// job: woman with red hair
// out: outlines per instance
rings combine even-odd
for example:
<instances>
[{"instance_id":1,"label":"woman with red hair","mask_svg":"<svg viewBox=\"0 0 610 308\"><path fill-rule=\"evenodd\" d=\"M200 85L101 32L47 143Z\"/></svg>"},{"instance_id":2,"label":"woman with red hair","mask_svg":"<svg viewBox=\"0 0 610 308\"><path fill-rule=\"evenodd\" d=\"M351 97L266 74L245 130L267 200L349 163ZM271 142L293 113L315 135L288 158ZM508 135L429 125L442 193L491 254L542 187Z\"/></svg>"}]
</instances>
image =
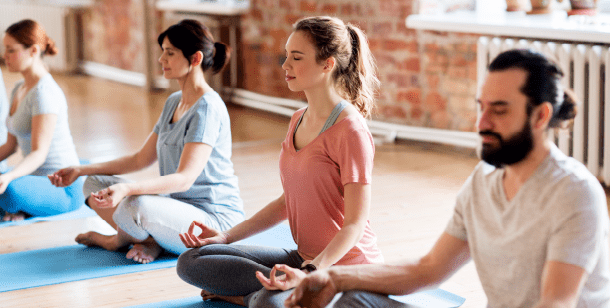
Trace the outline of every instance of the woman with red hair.
<instances>
[{"instance_id":1,"label":"woman with red hair","mask_svg":"<svg viewBox=\"0 0 610 308\"><path fill-rule=\"evenodd\" d=\"M8 130L6 141L0 148L0 162L20 149L24 158L19 163L7 172L0 174L0 213L3 221L21 220L28 216L45 216L63 213L76 209L85 202L81 192L83 181L78 181L69 186L60 188L53 186L46 177L62 168L80 163L78 158L68 124L67 102L63 92L48 71L41 57L47 55L55 55L57 51L54 41L48 37L42 26L33 20L22 20L10 26L5 32L3 43L5 49L4 60L9 71L19 73L24 77L15 86L9 96L9 114L6 122Z\"/></svg>"}]
</instances>

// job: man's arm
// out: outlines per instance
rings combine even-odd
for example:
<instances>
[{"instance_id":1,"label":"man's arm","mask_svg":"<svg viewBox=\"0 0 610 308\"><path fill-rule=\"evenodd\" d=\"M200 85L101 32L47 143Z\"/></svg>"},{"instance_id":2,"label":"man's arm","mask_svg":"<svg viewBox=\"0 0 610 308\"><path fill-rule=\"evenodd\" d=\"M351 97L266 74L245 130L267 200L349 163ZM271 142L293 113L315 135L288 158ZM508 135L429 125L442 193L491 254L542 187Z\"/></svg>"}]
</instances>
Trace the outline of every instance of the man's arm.
<instances>
[{"instance_id":1,"label":"man's arm","mask_svg":"<svg viewBox=\"0 0 610 308\"><path fill-rule=\"evenodd\" d=\"M443 233L429 253L415 263L399 265L380 264L332 268L329 273L340 291L357 290L363 290L377 293L398 295L409 294L425 288L439 284L448 278L470 259L470 255L467 242L445 233Z\"/></svg>"},{"instance_id":2,"label":"man's arm","mask_svg":"<svg viewBox=\"0 0 610 308\"><path fill-rule=\"evenodd\" d=\"M429 253L415 263L398 265L380 264L342 266L334 266L326 270L313 272L302 281L285 303L287 307L323 307L330 301L336 293L351 290L360 290L378 293L400 295L412 293L422 289L436 286L448 278L470 259L469 248L467 242L459 239L447 233L443 233Z\"/></svg>"},{"instance_id":3,"label":"man's arm","mask_svg":"<svg viewBox=\"0 0 610 308\"><path fill-rule=\"evenodd\" d=\"M535 307L540 308L555 307L559 308L568 307L576 307L581 290L588 275L584 269L575 265L554 261L547 261L544 267L542 278L542 285L541 298L539 302Z\"/></svg>"}]
</instances>

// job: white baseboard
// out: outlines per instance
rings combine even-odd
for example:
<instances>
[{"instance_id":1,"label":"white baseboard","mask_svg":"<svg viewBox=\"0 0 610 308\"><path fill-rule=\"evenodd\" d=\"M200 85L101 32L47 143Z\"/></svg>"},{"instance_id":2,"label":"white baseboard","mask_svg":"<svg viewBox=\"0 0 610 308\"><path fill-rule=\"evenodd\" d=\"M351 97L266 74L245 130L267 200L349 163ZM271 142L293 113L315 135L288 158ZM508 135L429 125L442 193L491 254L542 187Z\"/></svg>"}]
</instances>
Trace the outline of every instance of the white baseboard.
<instances>
[{"instance_id":1,"label":"white baseboard","mask_svg":"<svg viewBox=\"0 0 610 308\"><path fill-rule=\"evenodd\" d=\"M146 86L146 77L144 73L140 73L121 69L103 64L98 63L94 62L85 61L80 65L84 73L91 76L107 79L126 84L143 87Z\"/></svg>"},{"instance_id":2,"label":"white baseboard","mask_svg":"<svg viewBox=\"0 0 610 308\"><path fill-rule=\"evenodd\" d=\"M451 145L468 148L476 148L479 141L477 133L473 132L463 132L450 130L410 126L379 121L369 120L368 122L369 128L374 136L383 138L384 142L393 142L396 138L400 139L422 141ZM290 116L298 109L307 106L305 102L268 96L241 89L225 89L226 93L233 93L231 100L234 103L283 115Z\"/></svg>"}]
</instances>

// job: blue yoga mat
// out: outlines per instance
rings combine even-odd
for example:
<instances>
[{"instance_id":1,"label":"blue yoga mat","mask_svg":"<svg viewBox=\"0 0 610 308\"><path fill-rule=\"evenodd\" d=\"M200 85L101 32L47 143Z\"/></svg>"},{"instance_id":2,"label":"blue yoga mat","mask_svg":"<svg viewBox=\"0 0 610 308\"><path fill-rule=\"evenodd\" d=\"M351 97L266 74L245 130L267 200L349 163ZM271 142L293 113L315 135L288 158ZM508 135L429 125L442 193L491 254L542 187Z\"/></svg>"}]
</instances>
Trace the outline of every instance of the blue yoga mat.
<instances>
[{"instance_id":1,"label":"blue yoga mat","mask_svg":"<svg viewBox=\"0 0 610 308\"><path fill-rule=\"evenodd\" d=\"M393 299L405 303L414 308L422 307L437 308L455 308L461 306L466 299L441 289L432 290L424 291L413 294L402 296L389 296ZM222 301L212 300L202 301L201 296L195 296L193 297L139 305L127 307L130 308L153 308L157 307L172 308L233 308L244 307Z\"/></svg>"},{"instance_id":2,"label":"blue yoga mat","mask_svg":"<svg viewBox=\"0 0 610 308\"><path fill-rule=\"evenodd\" d=\"M94 211L84 204L78 209L70 212L54 215L42 217L41 216L31 217L27 219L19 221L0 222L0 228L12 226L26 225L29 224L42 221L47 221L68 220L84 218L97 215Z\"/></svg>"},{"instance_id":3,"label":"blue yoga mat","mask_svg":"<svg viewBox=\"0 0 610 308\"><path fill-rule=\"evenodd\" d=\"M407 304L411 307L432 307L455 308L461 306L465 302L465 298L459 296L444 290L440 289L435 289L433 290L428 290L408 295L400 296L395 296L391 295L390 298Z\"/></svg>"},{"instance_id":4,"label":"blue yoga mat","mask_svg":"<svg viewBox=\"0 0 610 308\"><path fill-rule=\"evenodd\" d=\"M125 257L125 252L115 252L107 251L101 248L77 245L4 254L0 254L0 292L29 288L88 279L166 268L176 266L177 256L169 254L165 255L148 264L140 264ZM263 245L292 249L296 248L288 226L283 223L271 229L240 242L240 244Z\"/></svg>"},{"instance_id":5,"label":"blue yoga mat","mask_svg":"<svg viewBox=\"0 0 610 308\"><path fill-rule=\"evenodd\" d=\"M284 248L289 249L297 249L297 246L293 239L291 234L290 227L286 224L282 223L264 232L234 243L234 244L249 245L254 245L276 247Z\"/></svg>"},{"instance_id":6,"label":"blue yoga mat","mask_svg":"<svg viewBox=\"0 0 610 308\"><path fill-rule=\"evenodd\" d=\"M140 264L125 257L125 252L116 252L108 251L98 247L87 247L79 245L12 253L0 255L0 264L4 264L0 268L0 292L36 287L54 284L136 272L165 268L175 266L177 259L177 255L164 255L149 264Z\"/></svg>"},{"instance_id":7,"label":"blue yoga mat","mask_svg":"<svg viewBox=\"0 0 610 308\"><path fill-rule=\"evenodd\" d=\"M243 306L232 304L224 301L212 300L202 301L201 296L196 296L187 298L180 299L170 300L159 302L126 307L129 308L155 308L159 307L170 308L243 308Z\"/></svg>"}]
</instances>

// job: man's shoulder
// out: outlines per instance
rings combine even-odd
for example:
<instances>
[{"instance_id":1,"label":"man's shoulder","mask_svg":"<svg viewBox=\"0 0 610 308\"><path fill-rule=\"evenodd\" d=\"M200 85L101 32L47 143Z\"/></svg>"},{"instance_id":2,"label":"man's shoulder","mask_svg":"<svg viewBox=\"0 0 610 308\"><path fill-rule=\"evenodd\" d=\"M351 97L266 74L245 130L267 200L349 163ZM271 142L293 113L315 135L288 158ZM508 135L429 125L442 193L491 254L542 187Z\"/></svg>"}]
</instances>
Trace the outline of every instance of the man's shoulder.
<instances>
[{"instance_id":1,"label":"man's shoulder","mask_svg":"<svg viewBox=\"0 0 610 308\"><path fill-rule=\"evenodd\" d=\"M581 186L588 186L602 189L598 179L587 169L587 167L577 160L564 154L558 148L554 148L551 150L549 162L543 173L542 178L547 178L549 183L555 183L560 186L570 186L574 188Z\"/></svg>"},{"instance_id":2,"label":"man's shoulder","mask_svg":"<svg viewBox=\"0 0 610 308\"><path fill-rule=\"evenodd\" d=\"M557 209L561 208L563 212L567 213L575 211L593 211L602 214L606 209L606 198L604 190L599 181L582 163L575 159L565 155L555 148L545 169L538 176L534 182L536 192L555 205L553 208Z\"/></svg>"},{"instance_id":3,"label":"man's shoulder","mask_svg":"<svg viewBox=\"0 0 610 308\"><path fill-rule=\"evenodd\" d=\"M494 176L496 174L500 173L502 169L494 167L494 166L487 163L481 160L475 167L468 179L465 183L465 185L488 185L490 181Z\"/></svg>"},{"instance_id":4,"label":"man's shoulder","mask_svg":"<svg viewBox=\"0 0 610 308\"><path fill-rule=\"evenodd\" d=\"M457 202L458 204L463 203L465 204L472 197L481 193L489 192L492 187L497 181L493 180L502 175L500 173L502 169L495 168L495 167L482 161L480 161L466 180L458 193Z\"/></svg>"}]
</instances>

